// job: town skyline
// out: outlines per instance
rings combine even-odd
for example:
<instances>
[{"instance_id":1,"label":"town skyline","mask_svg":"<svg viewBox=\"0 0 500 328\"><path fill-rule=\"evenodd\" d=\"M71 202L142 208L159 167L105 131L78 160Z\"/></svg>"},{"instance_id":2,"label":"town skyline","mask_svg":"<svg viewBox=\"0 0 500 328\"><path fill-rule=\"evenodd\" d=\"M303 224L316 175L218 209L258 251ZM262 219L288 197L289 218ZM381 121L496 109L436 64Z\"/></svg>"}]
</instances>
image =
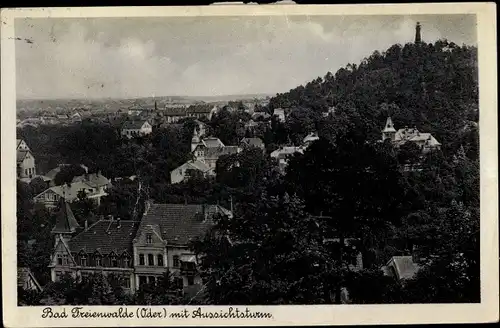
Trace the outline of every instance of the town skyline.
<instances>
[{"instance_id":1,"label":"town skyline","mask_svg":"<svg viewBox=\"0 0 500 328\"><path fill-rule=\"evenodd\" d=\"M170 18L86 19L20 19L16 20L16 54L16 82L18 99L103 99L157 97L193 97L270 94L286 92L297 85L303 84L329 71L333 73L349 63L357 64L376 49L382 52L394 43L404 44L413 41L415 24L421 21L423 42L445 39L459 44L476 45L475 15L427 15L422 16L303 16L213 17Z\"/></svg>"}]
</instances>

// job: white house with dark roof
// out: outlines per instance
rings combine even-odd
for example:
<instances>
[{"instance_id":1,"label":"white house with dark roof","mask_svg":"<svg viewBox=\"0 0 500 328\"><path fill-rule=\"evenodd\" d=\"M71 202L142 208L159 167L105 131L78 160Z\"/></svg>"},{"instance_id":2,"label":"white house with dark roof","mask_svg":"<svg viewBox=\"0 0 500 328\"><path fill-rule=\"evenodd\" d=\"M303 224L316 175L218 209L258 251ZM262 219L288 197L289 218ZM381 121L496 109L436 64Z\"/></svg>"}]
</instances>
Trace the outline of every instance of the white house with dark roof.
<instances>
[{"instance_id":1,"label":"white house with dark roof","mask_svg":"<svg viewBox=\"0 0 500 328\"><path fill-rule=\"evenodd\" d=\"M441 148L441 144L429 133L423 133L419 131L416 127L410 128L406 127L402 129L396 130L393 123L391 118L388 117L384 128L382 131L382 141L390 140L395 147L399 147L407 142L411 142L417 145L422 152L426 153L432 150L438 150Z\"/></svg>"},{"instance_id":2,"label":"white house with dark roof","mask_svg":"<svg viewBox=\"0 0 500 328\"><path fill-rule=\"evenodd\" d=\"M286 118L284 109L280 108L275 108L273 112L273 116L277 116L278 120L281 122L285 122L286 120Z\"/></svg>"},{"instance_id":3,"label":"white house with dark roof","mask_svg":"<svg viewBox=\"0 0 500 328\"><path fill-rule=\"evenodd\" d=\"M205 163L201 161L197 160L192 160L187 162L176 168L170 172L171 182L173 184L181 182L186 180L196 175L200 175L204 177L214 176L215 174L213 170Z\"/></svg>"},{"instance_id":4,"label":"white house with dark roof","mask_svg":"<svg viewBox=\"0 0 500 328\"><path fill-rule=\"evenodd\" d=\"M242 148L252 148L250 147L258 148L264 150L265 150L265 146L263 141L262 140L262 139L255 137L250 137L248 138L243 138L240 142L241 149Z\"/></svg>"},{"instance_id":5,"label":"white house with dark roof","mask_svg":"<svg viewBox=\"0 0 500 328\"><path fill-rule=\"evenodd\" d=\"M152 127L150 123L146 120L135 120L133 121L125 121L122 126L121 131L121 133L122 137L131 138L135 137L144 136L152 133Z\"/></svg>"},{"instance_id":6,"label":"white house with dark roof","mask_svg":"<svg viewBox=\"0 0 500 328\"><path fill-rule=\"evenodd\" d=\"M35 159L28 146L25 141L21 139L16 139L16 157L17 167L16 165L17 173L17 178L27 182L36 177L36 172Z\"/></svg>"},{"instance_id":7,"label":"white house with dark roof","mask_svg":"<svg viewBox=\"0 0 500 328\"><path fill-rule=\"evenodd\" d=\"M411 279L416 275L420 268L418 264L414 262L412 256L392 256L386 264L386 265L382 267L382 271L383 271L385 275L395 278L396 280Z\"/></svg>"},{"instance_id":8,"label":"white house with dark roof","mask_svg":"<svg viewBox=\"0 0 500 328\"><path fill-rule=\"evenodd\" d=\"M197 271L197 260L195 254L189 249L189 243L195 238L203 235L213 223L212 217L217 214L232 217L232 212L218 205L166 204L152 204L147 207L133 242L133 247L136 289L140 287L140 285L154 281L168 270L173 274L178 283L186 289L191 289L196 286L201 287L201 278Z\"/></svg>"}]
</instances>

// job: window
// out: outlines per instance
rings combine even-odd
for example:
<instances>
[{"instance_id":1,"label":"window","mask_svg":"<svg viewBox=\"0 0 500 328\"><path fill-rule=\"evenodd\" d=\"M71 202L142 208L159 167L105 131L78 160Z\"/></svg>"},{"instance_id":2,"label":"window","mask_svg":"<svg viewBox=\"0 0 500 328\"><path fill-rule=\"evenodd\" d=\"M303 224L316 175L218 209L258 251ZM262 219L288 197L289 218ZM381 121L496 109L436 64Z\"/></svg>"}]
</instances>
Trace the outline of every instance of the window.
<instances>
[{"instance_id":1,"label":"window","mask_svg":"<svg viewBox=\"0 0 500 328\"><path fill-rule=\"evenodd\" d=\"M57 261L58 265L63 265L63 259L61 254L58 254L57 257Z\"/></svg>"},{"instance_id":2,"label":"window","mask_svg":"<svg viewBox=\"0 0 500 328\"><path fill-rule=\"evenodd\" d=\"M193 276L189 276L188 275L187 280L189 286L194 285L194 278Z\"/></svg>"},{"instance_id":3,"label":"window","mask_svg":"<svg viewBox=\"0 0 500 328\"><path fill-rule=\"evenodd\" d=\"M154 258L153 254L148 254L148 265L153 266L154 266Z\"/></svg>"},{"instance_id":4,"label":"window","mask_svg":"<svg viewBox=\"0 0 500 328\"><path fill-rule=\"evenodd\" d=\"M112 257L111 255L111 266L114 267L118 267L118 263L117 258L114 254Z\"/></svg>"},{"instance_id":5,"label":"window","mask_svg":"<svg viewBox=\"0 0 500 328\"><path fill-rule=\"evenodd\" d=\"M124 267L130 267L130 259L127 255L125 258L124 256L123 263L124 263Z\"/></svg>"},{"instance_id":6,"label":"window","mask_svg":"<svg viewBox=\"0 0 500 328\"><path fill-rule=\"evenodd\" d=\"M64 273L60 271L56 271L55 273L56 277L55 275L55 279L56 283L58 281L60 281L61 277L63 274Z\"/></svg>"},{"instance_id":7,"label":"window","mask_svg":"<svg viewBox=\"0 0 500 328\"><path fill-rule=\"evenodd\" d=\"M146 243L148 244L152 244L152 234L150 233L149 232L146 236Z\"/></svg>"},{"instance_id":8,"label":"window","mask_svg":"<svg viewBox=\"0 0 500 328\"><path fill-rule=\"evenodd\" d=\"M87 259L86 255L81 255L80 262L81 266L87 266Z\"/></svg>"},{"instance_id":9,"label":"window","mask_svg":"<svg viewBox=\"0 0 500 328\"><path fill-rule=\"evenodd\" d=\"M64 254L63 257L63 263L64 265L68 265L69 263L69 259L67 254Z\"/></svg>"},{"instance_id":10,"label":"window","mask_svg":"<svg viewBox=\"0 0 500 328\"><path fill-rule=\"evenodd\" d=\"M179 257L178 255L174 255L173 258L173 267L178 268L180 265Z\"/></svg>"},{"instance_id":11,"label":"window","mask_svg":"<svg viewBox=\"0 0 500 328\"><path fill-rule=\"evenodd\" d=\"M155 278L157 277L152 276L148 276L148 283L150 284L154 284L156 283L156 279Z\"/></svg>"},{"instance_id":12,"label":"window","mask_svg":"<svg viewBox=\"0 0 500 328\"><path fill-rule=\"evenodd\" d=\"M99 267L102 265L102 260L100 255L96 255L95 260L95 265Z\"/></svg>"},{"instance_id":13,"label":"window","mask_svg":"<svg viewBox=\"0 0 500 328\"><path fill-rule=\"evenodd\" d=\"M123 284L124 288L129 288L131 287L131 283L130 278L126 277L125 277L123 281Z\"/></svg>"},{"instance_id":14,"label":"window","mask_svg":"<svg viewBox=\"0 0 500 328\"><path fill-rule=\"evenodd\" d=\"M160 266L164 266L163 260L163 256L162 254L158 254L157 257L157 265Z\"/></svg>"},{"instance_id":15,"label":"window","mask_svg":"<svg viewBox=\"0 0 500 328\"><path fill-rule=\"evenodd\" d=\"M25 175L28 175L28 171L29 170L25 169Z\"/></svg>"},{"instance_id":16,"label":"window","mask_svg":"<svg viewBox=\"0 0 500 328\"><path fill-rule=\"evenodd\" d=\"M147 281L146 276L139 276L139 286L141 286L147 284Z\"/></svg>"},{"instance_id":17,"label":"window","mask_svg":"<svg viewBox=\"0 0 500 328\"><path fill-rule=\"evenodd\" d=\"M144 254L139 254L139 264L141 265L145 265L145 261Z\"/></svg>"}]
</instances>

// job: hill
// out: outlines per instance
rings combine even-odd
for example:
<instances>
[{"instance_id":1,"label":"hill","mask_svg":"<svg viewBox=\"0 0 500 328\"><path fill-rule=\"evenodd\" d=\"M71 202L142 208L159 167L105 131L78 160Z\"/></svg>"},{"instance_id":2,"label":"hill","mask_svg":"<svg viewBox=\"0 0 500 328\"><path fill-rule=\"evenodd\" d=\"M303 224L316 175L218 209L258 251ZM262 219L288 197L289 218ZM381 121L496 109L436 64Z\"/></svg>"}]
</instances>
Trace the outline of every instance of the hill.
<instances>
[{"instance_id":1,"label":"hill","mask_svg":"<svg viewBox=\"0 0 500 328\"><path fill-rule=\"evenodd\" d=\"M270 108L300 108L320 112L326 111L332 106L336 108L336 114L353 108L365 122L367 133L373 138L378 138L387 116L391 114L395 127L415 126L424 131L430 132L443 142L445 148L449 145L456 149L456 139L465 137L459 132L478 122L478 83L477 48L465 45L459 46L446 40L439 40L433 44L419 43L409 43L403 46L398 44L392 46L383 53L376 51L358 65L350 63L333 74L329 71L323 78L319 77L313 81L295 88L286 93L278 94L270 100Z\"/></svg>"}]
</instances>

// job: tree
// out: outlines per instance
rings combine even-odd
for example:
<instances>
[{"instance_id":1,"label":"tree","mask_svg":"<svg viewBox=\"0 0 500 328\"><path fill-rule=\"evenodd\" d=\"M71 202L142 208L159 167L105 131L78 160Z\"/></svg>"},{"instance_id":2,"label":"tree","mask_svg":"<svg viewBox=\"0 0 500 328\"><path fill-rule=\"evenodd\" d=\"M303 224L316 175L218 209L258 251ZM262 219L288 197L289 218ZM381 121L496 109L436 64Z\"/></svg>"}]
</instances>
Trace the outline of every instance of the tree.
<instances>
[{"instance_id":1,"label":"tree","mask_svg":"<svg viewBox=\"0 0 500 328\"><path fill-rule=\"evenodd\" d=\"M86 170L82 167L79 165L71 165L69 166L62 166L60 171L55 175L54 181L55 185L62 185L67 183L71 183L74 177L79 176L86 174Z\"/></svg>"},{"instance_id":2,"label":"tree","mask_svg":"<svg viewBox=\"0 0 500 328\"><path fill-rule=\"evenodd\" d=\"M193 246L201 261L201 274L206 286L207 300L212 304L310 304L327 303L325 289L329 294L331 285L325 274L325 265L330 259L323 245L323 236L315 220L305 212L303 203L299 198L285 194L280 196L269 196L263 193L259 202L248 205L242 216L229 219L221 216L217 218L216 225L205 237L194 242Z\"/></svg>"},{"instance_id":3,"label":"tree","mask_svg":"<svg viewBox=\"0 0 500 328\"><path fill-rule=\"evenodd\" d=\"M150 283L140 287L134 298L134 303L139 305L171 305L182 304L182 286L175 283L173 274L169 271L166 272L154 282L150 282Z\"/></svg>"}]
</instances>

